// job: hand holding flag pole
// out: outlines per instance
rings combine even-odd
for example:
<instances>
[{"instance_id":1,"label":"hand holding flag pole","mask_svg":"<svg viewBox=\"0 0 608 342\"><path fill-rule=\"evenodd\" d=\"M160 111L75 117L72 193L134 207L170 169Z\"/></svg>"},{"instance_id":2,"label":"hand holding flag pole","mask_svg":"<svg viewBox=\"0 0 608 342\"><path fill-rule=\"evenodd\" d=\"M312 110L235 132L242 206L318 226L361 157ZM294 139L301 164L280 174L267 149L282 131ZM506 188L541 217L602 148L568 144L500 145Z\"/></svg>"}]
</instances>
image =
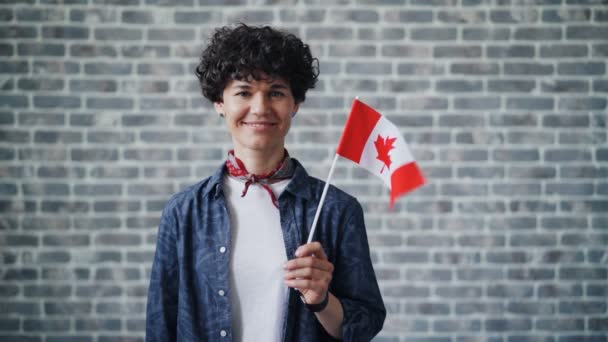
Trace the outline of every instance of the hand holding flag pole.
<instances>
[{"instance_id":1,"label":"hand holding flag pole","mask_svg":"<svg viewBox=\"0 0 608 342\"><path fill-rule=\"evenodd\" d=\"M339 155L353 161L382 179L391 191L390 207L392 208L398 198L426 183L425 179L410 151L398 128L374 109L362 102L356 97L331 166L308 237L307 244L312 241L315 230L337 160Z\"/></svg>"}]
</instances>

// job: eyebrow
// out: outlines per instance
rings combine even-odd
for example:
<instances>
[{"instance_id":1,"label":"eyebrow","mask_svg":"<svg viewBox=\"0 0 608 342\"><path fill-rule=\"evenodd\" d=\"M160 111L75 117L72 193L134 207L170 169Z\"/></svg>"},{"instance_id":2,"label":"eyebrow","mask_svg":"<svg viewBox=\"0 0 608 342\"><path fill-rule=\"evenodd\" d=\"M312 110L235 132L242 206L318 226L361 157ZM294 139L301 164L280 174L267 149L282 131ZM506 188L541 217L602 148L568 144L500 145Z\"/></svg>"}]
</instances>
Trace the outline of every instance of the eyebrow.
<instances>
[{"instance_id":1,"label":"eyebrow","mask_svg":"<svg viewBox=\"0 0 608 342\"><path fill-rule=\"evenodd\" d=\"M234 89L249 89L252 87L248 84L246 83L242 83L231 87ZM275 83L271 85L271 89L288 89L288 87L287 86L282 84Z\"/></svg>"}]
</instances>

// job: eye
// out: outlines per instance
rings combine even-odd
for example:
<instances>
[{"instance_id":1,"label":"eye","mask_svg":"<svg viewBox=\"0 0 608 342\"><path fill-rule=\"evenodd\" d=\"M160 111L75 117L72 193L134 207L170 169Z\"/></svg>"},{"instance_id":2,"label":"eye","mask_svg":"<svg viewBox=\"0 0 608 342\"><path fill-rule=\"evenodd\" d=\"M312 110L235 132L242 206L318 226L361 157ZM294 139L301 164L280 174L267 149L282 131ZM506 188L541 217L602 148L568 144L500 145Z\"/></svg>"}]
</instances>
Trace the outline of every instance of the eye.
<instances>
[{"instance_id":1,"label":"eye","mask_svg":"<svg viewBox=\"0 0 608 342\"><path fill-rule=\"evenodd\" d=\"M251 94L247 91L242 91L237 93L234 95L241 97L249 97Z\"/></svg>"},{"instance_id":2,"label":"eye","mask_svg":"<svg viewBox=\"0 0 608 342\"><path fill-rule=\"evenodd\" d=\"M281 97L285 96L285 94L279 91L271 91L270 94L271 97Z\"/></svg>"}]
</instances>

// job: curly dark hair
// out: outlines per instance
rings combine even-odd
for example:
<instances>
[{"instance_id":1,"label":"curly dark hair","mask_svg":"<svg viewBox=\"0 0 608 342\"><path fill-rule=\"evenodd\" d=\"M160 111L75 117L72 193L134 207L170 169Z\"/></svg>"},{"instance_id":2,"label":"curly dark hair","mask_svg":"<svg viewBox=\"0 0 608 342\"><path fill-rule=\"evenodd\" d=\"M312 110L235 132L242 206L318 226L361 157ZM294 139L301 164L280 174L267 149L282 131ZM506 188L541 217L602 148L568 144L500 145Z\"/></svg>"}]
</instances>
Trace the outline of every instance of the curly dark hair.
<instances>
[{"instance_id":1,"label":"curly dark hair","mask_svg":"<svg viewBox=\"0 0 608 342\"><path fill-rule=\"evenodd\" d=\"M276 30L269 26L257 27L250 26L241 23L234 27L227 26L216 29L210 43L202 53L201 59L195 71L201 87L203 95L212 102L221 102L224 89L231 80L261 80L264 74L271 78L281 77L288 82L296 103L302 103L305 99L306 90L314 88L319 73L318 60L312 57L309 46L305 44L296 36Z\"/></svg>"}]
</instances>

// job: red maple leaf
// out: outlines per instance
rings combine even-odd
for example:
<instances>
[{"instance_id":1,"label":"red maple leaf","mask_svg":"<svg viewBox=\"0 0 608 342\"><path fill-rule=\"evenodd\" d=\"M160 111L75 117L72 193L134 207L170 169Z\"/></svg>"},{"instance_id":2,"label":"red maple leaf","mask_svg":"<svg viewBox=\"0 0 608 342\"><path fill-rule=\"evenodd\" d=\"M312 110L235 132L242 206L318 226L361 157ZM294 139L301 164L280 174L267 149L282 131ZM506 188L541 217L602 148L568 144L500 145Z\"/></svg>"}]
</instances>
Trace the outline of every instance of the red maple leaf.
<instances>
[{"instance_id":1,"label":"red maple leaf","mask_svg":"<svg viewBox=\"0 0 608 342\"><path fill-rule=\"evenodd\" d=\"M384 163L384 165L379 173L383 173L385 167L390 170L390 166L392 162L389 154L392 149L394 149L393 145L396 140L396 137L392 138L388 137L384 138L379 134L374 144L378 153L376 158Z\"/></svg>"}]
</instances>

